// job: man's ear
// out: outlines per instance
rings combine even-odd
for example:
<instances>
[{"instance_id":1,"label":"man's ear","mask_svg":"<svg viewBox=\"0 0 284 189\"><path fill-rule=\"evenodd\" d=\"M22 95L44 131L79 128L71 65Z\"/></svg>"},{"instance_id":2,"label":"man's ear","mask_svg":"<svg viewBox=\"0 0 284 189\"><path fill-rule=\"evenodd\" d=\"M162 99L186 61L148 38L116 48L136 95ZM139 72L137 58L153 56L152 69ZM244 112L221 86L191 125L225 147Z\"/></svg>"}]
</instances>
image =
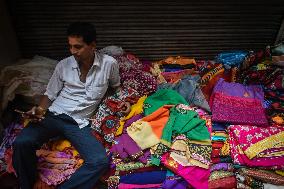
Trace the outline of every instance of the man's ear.
<instances>
[{"instance_id":1,"label":"man's ear","mask_svg":"<svg viewBox=\"0 0 284 189\"><path fill-rule=\"evenodd\" d=\"M94 40L93 43L92 41L90 45L92 46L92 47L95 52L96 48L96 42Z\"/></svg>"}]
</instances>

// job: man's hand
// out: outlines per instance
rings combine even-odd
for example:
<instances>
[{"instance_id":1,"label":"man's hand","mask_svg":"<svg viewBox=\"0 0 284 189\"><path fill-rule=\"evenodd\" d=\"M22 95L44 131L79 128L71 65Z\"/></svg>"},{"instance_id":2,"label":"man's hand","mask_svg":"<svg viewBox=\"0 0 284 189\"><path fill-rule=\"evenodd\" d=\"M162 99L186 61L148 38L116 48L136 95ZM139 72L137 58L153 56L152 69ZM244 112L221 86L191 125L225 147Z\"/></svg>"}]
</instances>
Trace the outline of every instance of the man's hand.
<instances>
[{"instance_id":1,"label":"man's hand","mask_svg":"<svg viewBox=\"0 0 284 189\"><path fill-rule=\"evenodd\" d=\"M44 115L46 111L41 107L39 106L34 106L32 109L26 112L22 113L22 116L27 119L31 119L29 120L36 122L43 120L41 119L44 119Z\"/></svg>"},{"instance_id":2,"label":"man's hand","mask_svg":"<svg viewBox=\"0 0 284 189\"><path fill-rule=\"evenodd\" d=\"M131 104L128 102L123 102L117 107L123 110L121 111L124 115L128 115L131 109Z\"/></svg>"}]
</instances>

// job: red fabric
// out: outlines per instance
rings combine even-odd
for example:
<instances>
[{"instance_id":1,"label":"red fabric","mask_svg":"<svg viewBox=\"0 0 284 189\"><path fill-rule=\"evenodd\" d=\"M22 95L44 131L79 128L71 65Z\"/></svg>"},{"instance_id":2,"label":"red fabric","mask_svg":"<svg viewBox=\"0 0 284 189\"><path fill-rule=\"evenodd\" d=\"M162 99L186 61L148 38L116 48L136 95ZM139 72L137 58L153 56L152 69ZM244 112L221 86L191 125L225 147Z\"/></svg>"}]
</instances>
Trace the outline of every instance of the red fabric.
<instances>
[{"instance_id":1,"label":"red fabric","mask_svg":"<svg viewBox=\"0 0 284 189\"><path fill-rule=\"evenodd\" d=\"M209 189L233 189L237 188L237 182L235 176L230 176L232 177L227 177L223 178L210 181L209 182Z\"/></svg>"},{"instance_id":2,"label":"red fabric","mask_svg":"<svg viewBox=\"0 0 284 189\"><path fill-rule=\"evenodd\" d=\"M214 142L212 142L212 146L213 150L215 148L222 148L224 146L224 142L218 141Z\"/></svg>"}]
</instances>

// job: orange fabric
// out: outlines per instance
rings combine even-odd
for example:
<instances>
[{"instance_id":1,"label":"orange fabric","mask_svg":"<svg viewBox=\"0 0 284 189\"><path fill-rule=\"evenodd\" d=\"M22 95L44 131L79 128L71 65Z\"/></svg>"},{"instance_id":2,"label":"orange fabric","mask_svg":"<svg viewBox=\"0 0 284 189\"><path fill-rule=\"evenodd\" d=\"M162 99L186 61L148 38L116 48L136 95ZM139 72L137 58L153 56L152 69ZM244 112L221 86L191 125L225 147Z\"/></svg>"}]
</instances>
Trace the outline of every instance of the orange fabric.
<instances>
[{"instance_id":1,"label":"orange fabric","mask_svg":"<svg viewBox=\"0 0 284 189\"><path fill-rule=\"evenodd\" d=\"M180 56L174 57L171 56L167 58L159 61L156 63L161 64L177 64L181 65L196 64L196 63L195 59L191 58L183 57Z\"/></svg>"},{"instance_id":2,"label":"orange fabric","mask_svg":"<svg viewBox=\"0 0 284 189\"><path fill-rule=\"evenodd\" d=\"M151 127L154 134L160 139L162 135L163 130L169 118L170 111L168 110L173 106L167 105L165 105L157 110L151 114L141 119L144 121L148 122Z\"/></svg>"}]
</instances>

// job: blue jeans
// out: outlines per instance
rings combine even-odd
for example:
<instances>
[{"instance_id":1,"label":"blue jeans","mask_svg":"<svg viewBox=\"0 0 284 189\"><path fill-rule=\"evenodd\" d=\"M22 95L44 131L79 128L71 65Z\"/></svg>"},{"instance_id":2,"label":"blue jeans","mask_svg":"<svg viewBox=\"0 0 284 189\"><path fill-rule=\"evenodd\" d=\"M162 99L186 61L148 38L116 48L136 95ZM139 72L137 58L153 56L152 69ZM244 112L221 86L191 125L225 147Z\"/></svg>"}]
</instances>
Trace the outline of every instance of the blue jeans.
<instances>
[{"instance_id":1,"label":"blue jeans","mask_svg":"<svg viewBox=\"0 0 284 189\"><path fill-rule=\"evenodd\" d=\"M53 113L47 112L45 116L45 119L38 123L31 123L26 127L22 131L13 143L13 157L12 161L18 177L19 179L21 189L32 189L37 177L37 163L36 150L40 148L42 144L55 137L62 136L69 140L79 153L84 160L84 164L67 180L57 187L63 189L75 188L86 189L92 188L106 169L108 166L108 161L104 147L90 132L91 128L88 126L82 129L79 128L77 124L72 118L65 114L55 115Z\"/></svg>"}]
</instances>

